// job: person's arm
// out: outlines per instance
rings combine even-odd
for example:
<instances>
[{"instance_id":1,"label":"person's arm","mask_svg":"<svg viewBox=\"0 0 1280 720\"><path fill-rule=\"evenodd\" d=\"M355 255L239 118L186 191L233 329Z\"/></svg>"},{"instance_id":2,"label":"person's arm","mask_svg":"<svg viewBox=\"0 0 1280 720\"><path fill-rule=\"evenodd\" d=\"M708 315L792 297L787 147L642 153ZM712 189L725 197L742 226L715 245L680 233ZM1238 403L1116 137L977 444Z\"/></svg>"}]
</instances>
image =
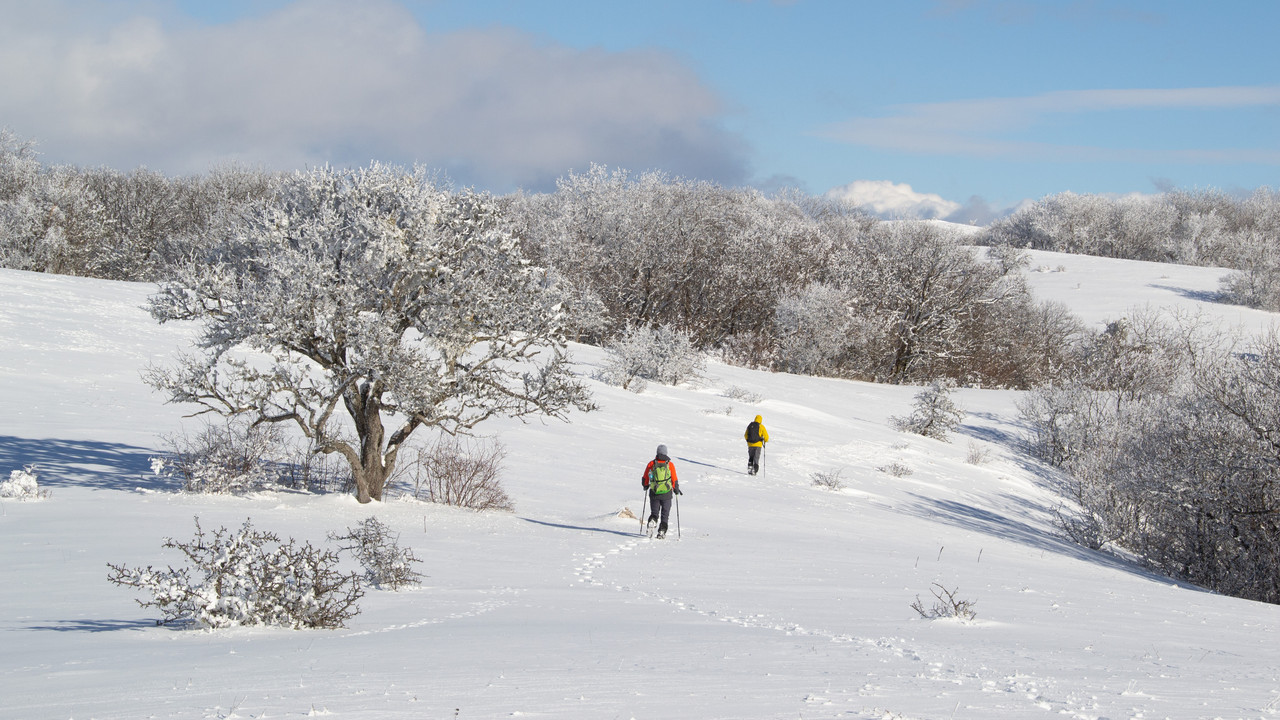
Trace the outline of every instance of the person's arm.
<instances>
[{"instance_id":1,"label":"person's arm","mask_svg":"<svg viewBox=\"0 0 1280 720\"><path fill-rule=\"evenodd\" d=\"M762 423L760 426L760 435L762 443L767 443L769 440L769 436L767 430Z\"/></svg>"},{"instance_id":2,"label":"person's arm","mask_svg":"<svg viewBox=\"0 0 1280 720\"><path fill-rule=\"evenodd\" d=\"M653 461L651 460L646 467L642 475L642 485L646 490L649 486L649 479L651 470L653 466Z\"/></svg>"},{"instance_id":3,"label":"person's arm","mask_svg":"<svg viewBox=\"0 0 1280 720\"><path fill-rule=\"evenodd\" d=\"M679 488L679 484L676 469L673 462L668 461L668 465L671 475L673 491L678 494L682 494Z\"/></svg>"}]
</instances>

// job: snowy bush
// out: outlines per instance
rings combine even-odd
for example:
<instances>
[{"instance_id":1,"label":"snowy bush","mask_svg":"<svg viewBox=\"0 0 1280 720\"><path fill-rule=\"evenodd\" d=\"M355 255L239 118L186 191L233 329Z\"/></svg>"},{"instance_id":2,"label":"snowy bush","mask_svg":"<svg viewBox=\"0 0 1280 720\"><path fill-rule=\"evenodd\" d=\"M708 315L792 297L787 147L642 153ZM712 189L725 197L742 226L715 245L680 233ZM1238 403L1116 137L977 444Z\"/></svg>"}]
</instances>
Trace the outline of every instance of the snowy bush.
<instances>
[{"instance_id":1,"label":"snowy bush","mask_svg":"<svg viewBox=\"0 0 1280 720\"><path fill-rule=\"evenodd\" d=\"M912 609L916 610L922 618L928 619L951 618L967 621L976 619L975 603L957 597L958 589L950 590L940 583L933 583L931 590L935 600L930 607L926 608L918 595L911 605Z\"/></svg>"},{"instance_id":2,"label":"snowy bush","mask_svg":"<svg viewBox=\"0 0 1280 720\"><path fill-rule=\"evenodd\" d=\"M391 532L390 528L375 517L369 517L359 523L355 529L348 528L346 535L329 534L329 540L343 544L341 549L352 553L365 569L365 579L377 587L395 590L412 585L417 585L421 580L421 575L414 569L414 565L421 562L409 548L401 548L398 544L398 535Z\"/></svg>"},{"instance_id":3,"label":"snowy bush","mask_svg":"<svg viewBox=\"0 0 1280 720\"><path fill-rule=\"evenodd\" d=\"M750 404L756 404L764 400L763 395L742 387L734 385L729 387L724 391L723 396L727 398Z\"/></svg>"},{"instance_id":4,"label":"snowy bush","mask_svg":"<svg viewBox=\"0 0 1280 720\"><path fill-rule=\"evenodd\" d=\"M837 491L844 488L842 473L841 469L832 469L814 472L809 475L813 485L828 490Z\"/></svg>"},{"instance_id":5,"label":"snowy bush","mask_svg":"<svg viewBox=\"0 0 1280 720\"><path fill-rule=\"evenodd\" d=\"M890 418L896 429L943 441L948 441L949 434L960 426L965 414L952 402L950 394L956 385L950 380L936 380L928 387L916 395L911 415L905 418L899 417Z\"/></svg>"},{"instance_id":6,"label":"snowy bush","mask_svg":"<svg viewBox=\"0 0 1280 720\"><path fill-rule=\"evenodd\" d=\"M476 510L513 511L514 504L502 486L500 478L505 451L500 443L495 440L448 438L441 437L432 447L419 451L414 461L407 463L404 473L413 484L413 494L417 499Z\"/></svg>"},{"instance_id":7,"label":"snowy bush","mask_svg":"<svg viewBox=\"0 0 1280 720\"><path fill-rule=\"evenodd\" d=\"M47 492L39 489L37 478L37 468L33 465L27 465L21 470L11 471L9 480L0 482L0 498L6 499L27 500L40 499L47 496Z\"/></svg>"},{"instance_id":8,"label":"snowy bush","mask_svg":"<svg viewBox=\"0 0 1280 720\"><path fill-rule=\"evenodd\" d=\"M247 493L275 486L280 478L280 467L275 463L282 441L282 434L276 425L254 425L234 420L226 423L206 425L194 438L185 435L165 437L171 449L166 455L152 459L152 470L158 475L180 481L183 492L223 494Z\"/></svg>"},{"instance_id":9,"label":"snowy bush","mask_svg":"<svg viewBox=\"0 0 1280 720\"><path fill-rule=\"evenodd\" d=\"M910 466L898 461L895 461L879 467L878 470L896 477L904 477L912 475L914 471Z\"/></svg>"},{"instance_id":10,"label":"snowy bush","mask_svg":"<svg viewBox=\"0 0 1280 720\"><path fill-rule=\"evenodd\" d=\"M630 390L637 381L653 381L669 385L674 385L699 377L705 366L705 358L693 345L689 335L671 326L665 325L653 328L631 327L622 336L607 345L608 358L599 378L603 381Z\"/></svg>"},{"instance_id":11,"label":"snowy bush","mask_svg":"<svg viewBox=\"0 0 1280 720\"><path fill-rule=\"evenodd\" d=\"M991 457L991 451L975 442L970 441L966 455L965 462L972 465L982 465L987 463Z\"/></svg>"},{"instance_id":12,"label":"snowy bush","mask_svg":"<svg viewBox=\"0 0 1280 720\"><path fill-rule=\"evenodd\" d=\"M161 624L187 623L206 628L265 625L292 628L338 628L360 611L356 603L363 594L358 574L343 575L338 569L338 554L289 539L286 543L273 533L256 530L248 518L238 532L230 533L225 527L206 535L196 517L196 535L191 542L179 542L167 537L162 547L179 550L190 564L175 569L133 568L108 563L110 583L146 590L153 598L138 601L141 606L157 608L162 614Z\"/></svg>"}]
</instances>

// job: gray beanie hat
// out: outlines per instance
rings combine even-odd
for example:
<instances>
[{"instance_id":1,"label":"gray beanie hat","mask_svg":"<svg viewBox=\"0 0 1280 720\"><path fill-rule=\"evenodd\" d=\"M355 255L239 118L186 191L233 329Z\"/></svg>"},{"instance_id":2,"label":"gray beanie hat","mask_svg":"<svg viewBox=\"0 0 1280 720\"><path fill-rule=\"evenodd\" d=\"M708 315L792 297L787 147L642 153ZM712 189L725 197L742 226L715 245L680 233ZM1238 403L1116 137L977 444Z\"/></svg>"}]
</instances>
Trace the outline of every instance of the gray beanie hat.
<instances>
[{"instance_id":1,"label":"gray beanie hat","mask_svg":"<svg viewBox=\"0 0 1280 720\"><path fill-rule=\"evenodd\" d=\"M660 444L657 448L656 454L659 455L664 456L668 455L667 448L664 444Z\"/></svg>"}]
</instances>

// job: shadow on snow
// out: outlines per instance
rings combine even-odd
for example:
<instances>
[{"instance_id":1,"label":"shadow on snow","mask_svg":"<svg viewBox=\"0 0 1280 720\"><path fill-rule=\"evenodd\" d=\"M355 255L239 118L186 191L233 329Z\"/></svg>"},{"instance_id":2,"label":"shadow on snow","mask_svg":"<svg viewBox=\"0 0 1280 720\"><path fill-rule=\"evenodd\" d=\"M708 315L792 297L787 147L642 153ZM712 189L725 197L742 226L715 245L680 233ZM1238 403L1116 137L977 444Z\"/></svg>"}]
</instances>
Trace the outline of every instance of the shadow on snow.
<instances>
[{"instance_id":1,"label":"shadow on snow","mask_svg":"<svg viewBox=\"0 0 1280 720\"><path fill-rule=\"evenodd\" d=\"M943 500L912 493L917 503L906 508L907 512L921 518L930 519L963 529L1011 541L1022 545L1167 584L1174 583L1196 591L1204 589L1156 573L1123 558L1079 545L1066 538L1046 532L1044 528L1015 518L953 500ZM1002 494L1001 499L1022 509L1027 514L1048 512L1048 508L1030 502L1023 498Z\"/></svg>"},{"instance_id":2,"label":"shadow on snow","mask_svg":"<svg viewBox=\"0 0 1280 720\"><path fill-rule=\"evenodd\" d=\"M39 485L46 488L67 487L83 487L130 491L140 487L148 489L172 489L172 482L154 475L150 468L150 458L158 453L154 450L117 443L76 440L22 438L10 436L0 436L0 479L7 480L9 472L31 464L36 466Z\"/></svg>"},{"instance_id":3,"label":"shadow on snow","mask_svg":"<svg viewBox=\"0 0 1280 720\"><path fill-rule=\"evenodd\" d=\"M533 524L559 529L611 534L626 537L635 537L638 533L615 530L607 528L570 525L566 524L543 521L525 517L521 517L520 519Z\"/></svg>"},{"instance_id":4,"label":"shadow on snow","mask_svg":"<svg viewBox=\"0 0 1280 720\"><path fill-rule=\"evenodd\" d=\"M148 629L161 626L157 620L70 620L68 621L59 621L54 624L29 626L28 630L39 631L68 632L80 632L97 633Z\"/></svg>"}]
</instances>

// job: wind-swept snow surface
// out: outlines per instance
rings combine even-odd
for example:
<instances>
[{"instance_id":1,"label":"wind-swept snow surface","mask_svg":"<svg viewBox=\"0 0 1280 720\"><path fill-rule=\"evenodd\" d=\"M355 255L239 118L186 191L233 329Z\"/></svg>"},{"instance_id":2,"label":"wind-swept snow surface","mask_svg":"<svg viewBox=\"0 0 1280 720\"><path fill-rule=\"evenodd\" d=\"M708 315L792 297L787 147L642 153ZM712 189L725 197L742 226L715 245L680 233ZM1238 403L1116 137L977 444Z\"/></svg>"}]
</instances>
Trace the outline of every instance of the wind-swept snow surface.
<instances>
[{"instance_id":1,"label":"wind-swept snow surface","mask_svg":"<svg viewBox=\"0 0 1280 720\"><path fill-rule=\"evenodd\" d=\"M44 500L0 501L0 718L501 718L1264 718L1280 715L1280 608L1210 594L1061 540L1051 518L1060 501L1053 475L1021 454L1015 392L958 391L967 421L949 444L893 431L888 418L908 414L915 389L755 372L712 363L703 382L674 388L652 384L640 395L592 382L600 410L562 423L497 422L486 428L507 446L505 484L517 507L512 514L482 514L404 500L362 506L349 496L266 493L245 497L180 495L150 474L147 458L163 446L157 436L181 430L183 408L163 405L138 379L142 365L169 357L190 337L188 328L155 325L141 308L150 287L0 270L0 475L36 463ZM196 515L207 530L253 519L255 527L319 544L374 514L422 561L423 585L400 593L371 590L346 630L233 629L208 632L156 627L157 613L137 607L135 592L108 584L106 563L166 566L182 559L161 547L164 538L190 539ZM668 445L682 481L678 527L662 542L637 537L638 521L616 517L624 506L641 514L641 470L659 443ZM1079 272L1077 281L1132 288L1113 315L1147 302L1151 281L1133 284L1133 264L1106 260ZM929 606L938 585L975 604L975 621L927 620L909 606L918 598ZM763 475L747 477L743 429L759 413L771 436ZM1171 302L1196 303L1204 299L1170 269ZM604 361L598 349L575 347L580 372L589 377ZM837 492L813 486L811 474L839 470L845 487ZM758 393L759 403L730 399L730 387Z\"/></svg>"}]
</instances>

